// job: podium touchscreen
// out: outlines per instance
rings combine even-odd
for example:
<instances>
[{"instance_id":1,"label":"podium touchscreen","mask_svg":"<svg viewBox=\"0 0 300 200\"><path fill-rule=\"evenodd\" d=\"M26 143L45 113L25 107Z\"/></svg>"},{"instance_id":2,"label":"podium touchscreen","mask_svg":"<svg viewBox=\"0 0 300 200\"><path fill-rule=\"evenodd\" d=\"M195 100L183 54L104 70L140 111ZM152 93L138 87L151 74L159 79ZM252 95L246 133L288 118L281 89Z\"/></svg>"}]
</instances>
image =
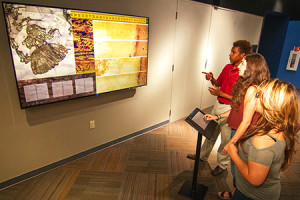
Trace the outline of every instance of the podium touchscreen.
<instances>
[{"instance_id":1,"label":"podium touchscreen","mask_svg":"<svg viewBox=\"0 0 300 200\"><path fill-rule=\"evenodd\" d=\"M217 122L213 121L209 121L202 117L206 114L198 108L197 108L184 120L187 122L194 128L203 135L207 138L210 139L217 125L218 125Z\"/></svg>"}]
</instances>

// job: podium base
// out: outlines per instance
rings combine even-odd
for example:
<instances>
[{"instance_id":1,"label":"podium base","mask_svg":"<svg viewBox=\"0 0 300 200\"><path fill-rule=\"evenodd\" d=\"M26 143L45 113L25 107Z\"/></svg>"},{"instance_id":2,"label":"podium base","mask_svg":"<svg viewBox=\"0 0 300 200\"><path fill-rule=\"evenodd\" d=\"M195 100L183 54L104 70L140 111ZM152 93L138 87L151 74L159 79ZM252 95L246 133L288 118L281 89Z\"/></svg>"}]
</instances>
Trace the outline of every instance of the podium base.
<instances>
[{"instance_id":1,"label":"podium base","mask_svg":"<svg viewBox=\"0 0 300 200\"><path fill-rule=\"evenodd\" d=\"M184 182L184 183L180 189L178 193L178 194L187 198L200 200L204 200L204 198L208 189L208 187L203 185L199 184L196 185L196 188L193 194L192 193L192 182L188 180Z\"/></svg>"}]
</instances>

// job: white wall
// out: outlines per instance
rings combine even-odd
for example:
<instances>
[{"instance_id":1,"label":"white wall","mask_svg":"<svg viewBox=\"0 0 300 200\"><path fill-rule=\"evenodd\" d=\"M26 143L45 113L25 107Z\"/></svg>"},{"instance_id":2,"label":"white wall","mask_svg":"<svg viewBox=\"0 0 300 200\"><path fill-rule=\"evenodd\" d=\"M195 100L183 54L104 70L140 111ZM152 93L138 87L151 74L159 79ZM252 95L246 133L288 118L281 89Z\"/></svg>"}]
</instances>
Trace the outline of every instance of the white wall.
<instances>
[{"instance_id":1,"label":"white wall","mask_svg":"<svg viewBox=\"0 0 300 200\"><path fill-rule=\"evenodd\" d=\"M144 16L149 17L150 21L149 30L149 42L148 85L134 90L127 90L40 106L24 110L20 109L17 91L8 42L4 21L3 11L0 12L0 44L1 48L0 52L0 112L0 183L31 171L132 133L168 120L174 121L186 116L196 107L204 108L213 104L207 91L207 84L201 71L205 70L214 72L216 77L228 60L228 55L233 41L237 39L248 39L254 43L258 42L257 34L263 18L238 12L219 10L214 10L211 6L187 0L80 0L25 0L14 0L10 2L26 3L89 10ZM96 129L89 130L89 120L95 120ZM204 69L205 58L210 55L208 67ZM175 20L175 13L178 8L178 21ZM175 71L172 73L172 64L175 64ZM172 109L172 115L169 119L169 109ZM223 33L217 33L217 28L221 29Z\"/></svg>"},{"instance_id":2,"label":"white wall","mask_svg":"<svg viewBox=\"0 0 300 200\"><path fill-rule=\"evenodd\" d=\"M182 118L186 116L197 107L201 105L202 85L203 80L200 72L203 71L205 63L205 58L209 33L210 19L212 8L211 6L188 0L179 0L178 7L178 17L176 23L175 51L173 79L171 111L172 109L171 122Z\"/></svg>"},{"instance_id":3,"label":"white wall","mask_svg":"<svg viewBox=\"0 0 300 200\"><path fill-rule=\"evenodd\" d=\"M202 71L213 72L215 78L217 78L223 68L229 61L229 55L233 42L240 39L248 40L253 44L258 44L261 27L263 18L261 17L236 11L225 9L216 9L212 6L196 2L185 0L179 0L178 7L178 19L176 23L175 54L175 70L173 74L172 101L171 105L172 109L171 121L175 121L188 115L195 107L204 108L212 106L216 100L215 96L209 94L208 87L212 86L210 82L205 80L205 75L201 73ZM207 65L205 69L205 62L207 58Z\"/></svg>"}]
</instances>

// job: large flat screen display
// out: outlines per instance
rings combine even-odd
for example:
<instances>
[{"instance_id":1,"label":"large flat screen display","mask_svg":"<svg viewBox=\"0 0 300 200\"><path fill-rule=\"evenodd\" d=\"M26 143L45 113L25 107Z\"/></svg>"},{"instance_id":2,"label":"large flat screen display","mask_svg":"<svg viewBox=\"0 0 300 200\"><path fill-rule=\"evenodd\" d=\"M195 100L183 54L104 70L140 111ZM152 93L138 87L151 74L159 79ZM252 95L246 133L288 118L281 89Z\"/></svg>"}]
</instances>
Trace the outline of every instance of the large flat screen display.
<instances>
[{"instance_id":1,"label":"large flat screen display","mask_svg":"<svg viewBox=\"0 0 300 200\"><path fill-rule=\"evenodd\" d=\"M148 55L148 31L149 19L145 17L69 9L3 2L3 7L16 79L18 88L21 108L26 108L38 105L86 96L95 95L112 91L143 86L147 85Z\"/></svg>"}]
</instances>

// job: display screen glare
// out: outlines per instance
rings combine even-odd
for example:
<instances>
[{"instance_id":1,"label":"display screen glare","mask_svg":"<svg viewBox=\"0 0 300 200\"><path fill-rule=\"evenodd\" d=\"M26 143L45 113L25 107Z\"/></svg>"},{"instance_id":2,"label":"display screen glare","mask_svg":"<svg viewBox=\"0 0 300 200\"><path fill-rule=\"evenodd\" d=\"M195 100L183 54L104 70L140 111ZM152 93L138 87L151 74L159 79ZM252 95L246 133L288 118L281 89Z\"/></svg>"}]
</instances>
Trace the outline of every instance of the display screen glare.
<instances>
[{"instance_id":1,"label":"display screen glare","mask_svg":"<svg viewBox=\"0 0 300 200\"><path fill-rule=\"evenodd\" d=\"M94 95L128 88L132 88L147 85L148 55L148 31L149 19L145 17L132 16L79 10L49 7L3 2L3 6L12 57L19 95L21 108L26 108L38 105L86 96Z\"/></svg>"},{"instance_id":2,"label":"display screen glare","mask_svg":"<svg viewBox=\"0 0 300 200\"><path fill-rule=\"evenodd\" d=\"M204 116L205 115L200 112L196 112L198 113L191 119L204 130L205 130L210 121L206 120L206 118L203 118Z\"/></svg>"}]
</instances>

